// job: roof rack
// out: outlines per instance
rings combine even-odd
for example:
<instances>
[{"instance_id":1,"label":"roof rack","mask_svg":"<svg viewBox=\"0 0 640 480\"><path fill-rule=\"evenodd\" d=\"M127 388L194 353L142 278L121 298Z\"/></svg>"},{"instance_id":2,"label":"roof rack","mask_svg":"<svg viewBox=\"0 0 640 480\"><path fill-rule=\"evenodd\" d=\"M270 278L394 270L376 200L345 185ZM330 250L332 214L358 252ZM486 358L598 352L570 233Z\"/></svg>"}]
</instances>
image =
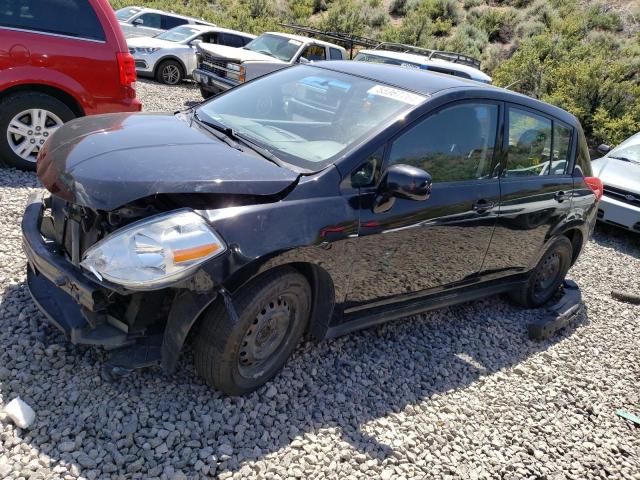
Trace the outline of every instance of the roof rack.
<instances>
[{"instance_id":1,"label":"roof rack","mask_svg":"<svg viewBox=\"0 0 640 480\"><path fill-rule=\"evenodd\" d=\"M442 51L423 48L404 44L387 42L377 44L374 50L381 50L394 51L404 53L411 53L427 57L429 60L434 59L440 59L456 63L467 65L475 68L480 69L481 63L480 61L470 56L448 51Z\"/></svg>"},{"instance_id":2,"label":"roof rack","mask_svg":"<svg viewBox=\"0 0 640 480\"><path fill-rule=\"evenodd\" d=\"M370 48L374 48L381 42L370 38L346 33L338 32L326 31L311 27L295 24L281 23L280 25L298 32L306 34L310 36L321 37L331 40L341 45L350 51L350 58L353 59L354 49L357 46Z\"/></svg>"}]
</instances>

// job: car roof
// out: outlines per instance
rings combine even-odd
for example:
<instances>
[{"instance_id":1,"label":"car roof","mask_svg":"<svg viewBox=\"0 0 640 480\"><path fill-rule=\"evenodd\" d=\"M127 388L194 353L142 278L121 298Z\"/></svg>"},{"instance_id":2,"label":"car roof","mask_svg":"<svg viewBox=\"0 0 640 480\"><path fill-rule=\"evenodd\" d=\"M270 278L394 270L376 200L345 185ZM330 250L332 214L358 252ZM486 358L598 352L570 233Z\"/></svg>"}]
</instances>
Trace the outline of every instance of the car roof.
<instances>
[{"instance_id":1,"label":"car roof","mask_svg":"<svg viewBox=\"0 0 640 480\"><path fill-rule=\"evenodd\" d=\"M255 38L256 36L252 34L235 30L224 28L213 25L190 24L186 25L182 25L173 28L186 27L195 29L200 31L204 33L209 32L223 32L236 34L241 35L248 38Z\"/></svg>"},{"instance_id":2,"label":"car roof","mask_svg":"<svg viewBox=\"0 0 640 480\"><path fill-rule=\"evenodd\" d=\"M437 72L405 68L400 66L365 62L343 61L319 61L307 65L315 68L319 68L361 77L378 82L410 91L430 97L446 90L467 90L488 93L487 97L500 101L513 102L555 117L562 121L571 125L579 124L576 118L568 112L560 108L516 92L488 84Z\"/></svg>"},{"instance_id":3,"label":"car roof","mask_svg":"<svg viewBox=\"0 0 640 480\"><path fill-rule=\"evenodd\" d=\"M429 59L421 55L411 53L382 50L361 50L357 53L362 53L381 57L430 66L440 67L463 72L482 80L491 81L491 77L480 70L471 66L453 62L438 58Z\"/></svg>"},{"instance_id":4,"label":"car roof","mask_svg":"<svg viewBox=\"0 0 640 480\"><path fill-rule=\"evenodd\" d=\"M209 25L214 25L209 22L200 18L183 15L177 13L165 11L157 9L145 7L131 6L131 8L138 8L146 13L156 13L173 16L174 17L192 20L208 24ZM136 12L139 13L141 12Z\"/></svg>"},{"instance_id":5,"label":"car roof","mask_svg":"<svg viewBox=\"0 0 640 480\"><path fill-rule=\"evenodd\" d=\"M342 51L346 51L344 48L332 43L320 40L313 38L292 34L280 32L263 32L266 34L275 35L299 41L305 43L312 41L315 43L340 49Z\"/></svg>"}]
</instances>

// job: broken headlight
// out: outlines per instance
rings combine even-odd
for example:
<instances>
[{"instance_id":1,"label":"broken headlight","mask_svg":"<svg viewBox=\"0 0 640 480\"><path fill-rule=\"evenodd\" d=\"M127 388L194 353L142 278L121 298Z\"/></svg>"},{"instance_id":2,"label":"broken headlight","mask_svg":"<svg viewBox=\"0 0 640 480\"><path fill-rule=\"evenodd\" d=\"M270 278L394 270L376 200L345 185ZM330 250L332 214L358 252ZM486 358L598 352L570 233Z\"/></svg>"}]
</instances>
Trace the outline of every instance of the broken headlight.
<instances>
[{"instance_id":1,"label":"broken headlight","mask_svg":"<svg viewBox=\"0 0 640 480\"><path fill-rule=\"evenodd\" d=\"M226 247L223 241L201 216L190 210L180 210L174 212L154 216L133 223L110 234L87 250L83 256L81 266L92 273L100 280L104 279L133 290L151 290L161 288L180 280L192 273L200 264L224 252Z\"/></svg>"}]
</instances>

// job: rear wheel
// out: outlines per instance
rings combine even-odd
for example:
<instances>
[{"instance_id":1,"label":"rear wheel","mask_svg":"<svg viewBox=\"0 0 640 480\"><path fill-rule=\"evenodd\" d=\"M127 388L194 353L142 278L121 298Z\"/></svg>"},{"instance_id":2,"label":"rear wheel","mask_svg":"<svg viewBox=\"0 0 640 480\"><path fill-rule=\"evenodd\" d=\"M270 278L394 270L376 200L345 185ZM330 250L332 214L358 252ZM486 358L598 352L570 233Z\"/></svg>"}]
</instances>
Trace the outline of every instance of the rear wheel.
<instances>
[{"instance_id":1,"label":"rear wheel","mask_svg":"<svg viewBox=\"0 0 640 480\"><path fill-rule=\"evenodd\" d=\"M46 141L54 132L58 128L75 117L71 109L59 100L48 95L38 92L26 92L10 96L0 103L0 151L1 159L11 166L25 170L35 170L38 153Z\"/></svg>"},{"instance_id":2,"label":"rear wheel","mask_svg":"<svg viewBox=\"0 0 640 480\"><path fill-rule=\"evenodd\" d=\"M184 72L180 63L174 60L166 60L161 62L156 71L156 80L161 83L169 85L177 85L184 79Z\"/></svg>"},{"instance_id":3,"label":"rear wheel","mask_svg":"<svg viewBox=\"0 0 640 480\"><path fill-rule=\"evenodd\" d=\"M200 90L200 92L202 96L205 100L210 98L214 96L214 93L205 89L201 87Z\"/></svg>"},{"instance_id":4,"label":"rear wheel","mask_svg":"<svg viewBox=\"0 0 640 480\"><path fill-rule=\"evenodd\" d=\"M311 290L306 278L295 270L287 268L267 273L241 290L233 299L239 317L236 323L229 318L223 302L217 301L204 316L195 344L195 367L208 384L230 395L241 395L257 389L278 373L301 339L309 320L311 301Z\"/></svg>"},{"instance_id":5,"label":"rear wheel","mask_svg":"<svg viewBox=\"0 0 640 480\"><path fill-rule=\"evenodd\" d=\"M510 292L510 297L517 303L528 308L536 308L541 306L550 300L555 294L562 283L571 265L572 256L573 252L572 245L568 238L561 236L555 240L548 248L533 271L531 273L525 284L514 291Z\"/></svg>"}]
</instances>

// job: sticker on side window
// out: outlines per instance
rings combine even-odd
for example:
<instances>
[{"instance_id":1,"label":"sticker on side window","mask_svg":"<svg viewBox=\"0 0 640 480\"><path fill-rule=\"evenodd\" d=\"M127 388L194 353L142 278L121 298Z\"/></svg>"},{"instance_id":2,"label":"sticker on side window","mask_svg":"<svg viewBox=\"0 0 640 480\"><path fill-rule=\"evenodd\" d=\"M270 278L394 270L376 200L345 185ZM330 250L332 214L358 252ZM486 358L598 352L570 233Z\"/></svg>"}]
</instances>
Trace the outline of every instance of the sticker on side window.
<instances>
[{"instance_id":1,"label":"sticker on side window","mask_svg":"<svg viewBox=\"0 0 640 480\"><path fill-rule=\"evenodd\" d=\"M425 100L424 96L403 90L388 86L380 85L376 85L367 91L368 95L373 95L385 97L411 105L417 105L421 103Z\"/></svg>"}]
</instances>

